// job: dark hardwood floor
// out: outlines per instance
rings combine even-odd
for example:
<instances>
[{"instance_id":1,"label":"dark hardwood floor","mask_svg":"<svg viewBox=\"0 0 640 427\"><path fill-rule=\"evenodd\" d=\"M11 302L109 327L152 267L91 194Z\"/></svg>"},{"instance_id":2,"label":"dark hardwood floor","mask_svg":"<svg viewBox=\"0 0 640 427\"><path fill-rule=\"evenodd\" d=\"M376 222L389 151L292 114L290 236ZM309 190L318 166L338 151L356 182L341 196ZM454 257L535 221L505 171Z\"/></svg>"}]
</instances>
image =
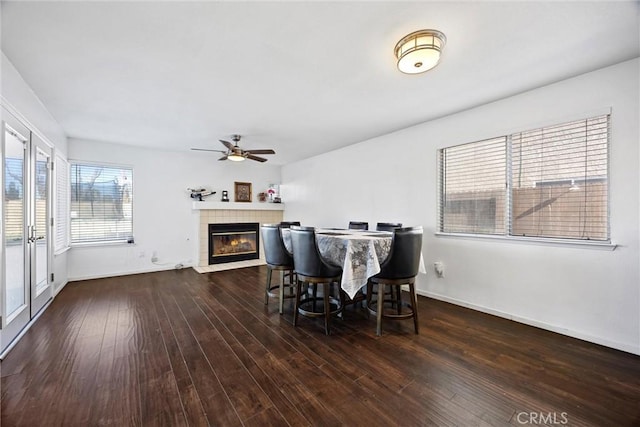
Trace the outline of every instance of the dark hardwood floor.
<instances>
[{"instance_id":1,"label":"dark hardwood floor","mask_svg":"<svg viewBox=\"0 0 640 427\"><path fill-rule=\"evenodd\" d=\"M344 321L334 321L331 336L325 336L321 319L301 318L299 328L291 325L291 305L280 317L275 298L265 307L262 299L267 268L259 267L201 275L189 269L69 283L2 363L1 426L44 426L155 425L159 426L308 425L390 426L433 425L444 426L561 425L626 426L640 424L640 357L635 356L426 298L419 297L421 335L414 335L412 320L383 324L383 337L375 337L375 318L367 319L362 310L349 308Z\"/></svg>"}]
</instances>

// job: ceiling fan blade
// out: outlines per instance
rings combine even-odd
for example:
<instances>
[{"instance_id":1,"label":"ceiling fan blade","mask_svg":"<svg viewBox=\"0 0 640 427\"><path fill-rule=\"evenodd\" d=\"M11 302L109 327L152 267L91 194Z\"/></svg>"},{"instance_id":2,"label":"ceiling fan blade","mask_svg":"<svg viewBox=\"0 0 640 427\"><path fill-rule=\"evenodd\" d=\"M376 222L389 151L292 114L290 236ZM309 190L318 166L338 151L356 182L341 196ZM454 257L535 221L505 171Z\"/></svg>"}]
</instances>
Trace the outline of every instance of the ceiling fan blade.
<instances>
[{"instance_id":1,"label":"ceiling fan blade","mask_svg":"<svg viewBox=\"0 0 640 427\"><path fill-rule=\"evenodd\" d=\"M221 161L227 160L228 157L226 154L217 160Z\"/></svg>"},{"instance_id":2,"label":"ceiling fan blade","mask_svg":"<svg viewBox=\"0 0 640 427\"><path fill-rule=\"evenodd\" d=\"M246 158L257 161L262 162L266 162L267 160L268 159L252 155L245 151L245 154Z\"/></svg>"},{"instance_id":3,"label":"ceiling fan blade","mask_svg":"<svg viewBox=\"0 0 640 427\"><path fill-rule=\"evenodd\" d=\"M274 150L270 149L252 149L250 150L245 150L246 153L255 154L276 154Z\"/></svg>"},{"instance_id":4,"label":"ceiling fan blade","mask_svg":"<svg viewBox=\"0 0 640 427\"><path fill-rule=\"evenodd\" d=\"M229 150L232 150L234 148L234 144L231 143L227 141L223 140L219 140L222 144L226 146Z\"/></svg>"},{"instance_id":5,"label":"ceiling fan blade","mask_svg":"<svg viewBox=\"0 0 640 427\"><path fill-rule=\"evenodd\" d=\"M191 149L191 150L196 151L202 151L215 152L226 153L226 151L210 149L192 148Z\"/></svg>"}]
</instances>

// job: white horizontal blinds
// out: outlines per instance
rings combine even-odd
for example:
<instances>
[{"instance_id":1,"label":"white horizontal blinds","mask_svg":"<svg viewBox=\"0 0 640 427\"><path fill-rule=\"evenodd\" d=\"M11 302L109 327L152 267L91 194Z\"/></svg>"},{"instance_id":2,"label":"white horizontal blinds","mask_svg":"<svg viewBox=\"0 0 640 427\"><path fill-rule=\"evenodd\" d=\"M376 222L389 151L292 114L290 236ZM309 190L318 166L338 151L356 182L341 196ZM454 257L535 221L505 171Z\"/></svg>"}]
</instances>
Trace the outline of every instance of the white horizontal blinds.
<instances>
[{"instance_id":1,"label":"white horizontal blinds","mask_svg":"<svg viewBox=\"0 0 640 427\"><path fill-rule=\"evenodd\" d=\"M506 233L505 224L506 145L506 137L500 137L443 149L440 153L441 174L440 179L441 190L440 211L440 231L456 233L491 234L502 234Z\"/></svg>"},{"instance_id":2,"label":"white horizontal blinds","mask_svg":"<svg viewBox=\"0 0 640 427\"><path fill-rule=\"evenodd\" d=\"M55 200L55 226L54 231L55 235L54 246L56 252L66 249L69 245L70 241L69 230L69 195L70 191L69 182L69 164L65 159L57 155L55 159L55 189L56 193Z\"/></svg>"},{"instance_id":3,"label":"white horizontal blinds","mask_svg":"<svg viewBox=\"0 0 640 427\"><path fill-rule=\"evenodd\" d=\"M132 169L107 165L83 164L73 163L71 167L71 243L100 242L126 242L132 240Z\"/></svg>"},{"instance_id":4,"label":"white horizontal blinds","mask_svg":"<svg viewBox=\"0 0 640 427\"><path fill-rule=\"evenodd\" d=\"M597 117L534 130L511 135L512 141L512 208L511 213L512 235L591 240L608 240L608 186L607 182L608 154L609 115Z\"/></svg>"}]
</instances>

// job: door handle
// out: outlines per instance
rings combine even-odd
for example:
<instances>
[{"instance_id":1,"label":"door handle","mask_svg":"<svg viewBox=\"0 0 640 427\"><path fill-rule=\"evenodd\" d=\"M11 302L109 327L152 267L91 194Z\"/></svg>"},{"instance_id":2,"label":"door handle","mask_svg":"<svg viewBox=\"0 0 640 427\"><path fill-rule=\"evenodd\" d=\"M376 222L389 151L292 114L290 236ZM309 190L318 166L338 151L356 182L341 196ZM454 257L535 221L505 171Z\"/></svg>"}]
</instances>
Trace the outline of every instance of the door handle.
<instances>
[{"instance_id":1,"label":"door handle","mask_svg":"<svg viewBox=\"0 0 640 427\"><path fill-rule=\"evenodd\" d=\"M46 238L47 237L43 235L41 236L36 236L36 231L35 226L30 226L29 229L30 229L29 232L30 235L27 240L28 240L29 243L32 243L38 240L42 240Z\"/></svg>"}]
</instances>

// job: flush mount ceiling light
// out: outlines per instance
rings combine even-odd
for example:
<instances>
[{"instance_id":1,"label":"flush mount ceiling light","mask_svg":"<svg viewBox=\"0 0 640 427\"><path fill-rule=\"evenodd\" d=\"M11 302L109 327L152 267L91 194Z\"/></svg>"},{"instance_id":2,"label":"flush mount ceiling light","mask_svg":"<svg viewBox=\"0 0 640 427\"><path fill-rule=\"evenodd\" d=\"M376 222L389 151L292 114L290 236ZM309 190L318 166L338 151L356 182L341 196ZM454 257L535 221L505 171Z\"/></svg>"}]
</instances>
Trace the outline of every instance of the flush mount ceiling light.
<instances>
[{"instance_id":1,"label":"flush mount ceiling light","mask_svg":"<svg viewBox=\"0 0 640 427\"><path fill-rule=\"evenodd\" d=\"M436 30L419 30L405 36L396 45L394 51L398 61L397 65L399 70L404 73L411 74L415 74L425 72L433 68L438 64L442 50L446 42L446 38L444 34Z\"/></svg>"}]
</instances>

